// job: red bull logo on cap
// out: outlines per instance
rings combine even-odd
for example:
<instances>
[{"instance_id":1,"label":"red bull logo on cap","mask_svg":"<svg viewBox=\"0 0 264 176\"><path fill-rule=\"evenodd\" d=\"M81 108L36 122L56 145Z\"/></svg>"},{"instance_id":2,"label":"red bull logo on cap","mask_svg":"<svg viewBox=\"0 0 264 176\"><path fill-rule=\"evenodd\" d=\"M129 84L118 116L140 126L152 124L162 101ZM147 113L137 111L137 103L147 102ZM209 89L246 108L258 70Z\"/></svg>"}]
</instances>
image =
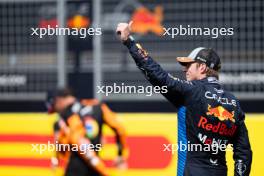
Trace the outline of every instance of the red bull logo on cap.
<instances>
[{"instance_id":1,"label":"red bull logo on cap","mask_svg":"<svg viewBox=\"0 0 264 176\"><path fill-rule=\"evenodd\" d=\"M235 123L234 112L235 111L230 112L223 107L224 106L219 106L212 108L211 105L208 105L208 112L205 114L213 116L217 118L221 121L229 120Z\"/></svg>"}]
</instances>

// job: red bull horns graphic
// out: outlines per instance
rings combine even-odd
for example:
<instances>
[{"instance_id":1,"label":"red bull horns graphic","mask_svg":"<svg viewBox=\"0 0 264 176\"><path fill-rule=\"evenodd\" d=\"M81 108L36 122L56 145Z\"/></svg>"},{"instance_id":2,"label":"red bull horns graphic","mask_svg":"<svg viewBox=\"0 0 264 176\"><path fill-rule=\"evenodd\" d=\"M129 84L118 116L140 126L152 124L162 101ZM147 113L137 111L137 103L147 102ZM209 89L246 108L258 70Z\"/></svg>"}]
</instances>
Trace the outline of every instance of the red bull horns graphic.
<instances>
[{"instance_id":1,"label":"red bull horns graphic","mask_svg":"<svg viewBox=\"0 0 264 176\"><path fill-rule=\"evenodd\" d=\"M156 6L153 12L144 7L140 7L136 9L134 13L132 15L131 19L133 22L131 31L135 33L144 34L145 34L148 32L152 32L156 34L157 35L161 36L163 33L164 32L163 27L161 23L163 19L163 8L160 6Z\"/></svg>"},{"instance_id":2,"label":"red bull horns graphic","mask_svg":"<svg viewBox=\"0 0 264 176\"><path fill-rule=\"evenodd\" d=\"M205 114L210 115L211 115L219 119L220 121L229 120L235 123L234 115L234 111L231 112L231 113L222 106L219 106L212 108L211 105L208 105L208 112Z\"/></svg>"}]
</instances>

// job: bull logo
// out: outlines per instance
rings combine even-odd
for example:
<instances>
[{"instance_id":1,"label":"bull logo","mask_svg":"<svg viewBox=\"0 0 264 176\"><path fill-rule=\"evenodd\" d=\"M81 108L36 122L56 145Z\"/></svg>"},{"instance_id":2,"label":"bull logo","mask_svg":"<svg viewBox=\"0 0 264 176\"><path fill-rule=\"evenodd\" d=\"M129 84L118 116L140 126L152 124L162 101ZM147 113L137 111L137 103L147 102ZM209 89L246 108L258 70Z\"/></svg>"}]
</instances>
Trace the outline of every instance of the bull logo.
<instances>
[{"instance_id":1,"label":"bull logo","mask_svg":"<svg viewBox=\"0 0 264 176\"><path fill-rule=\"evenodd\" d=\"M208 112L205 114L213 116L217 118L221 121L225 121L229 120L235 123L234 115L234 111L231 112L231 113L222 106L219 106L212 108L211 105L208 105Z\"/></svg>"},{"instance_id":2,"label":"bull logo","mask_svg":"<svg viewBox=\"0 0 264 176\"><path fill-rule=\"evenodd\" d=\"M131 31L136 33L145 34L150 31L151 32L155 33L157 35L162 35L164 31L162 26L161 23L163 19L163 10L161 6L156 6L153 14L151 11L144 7L139 7L138 10L137 8L133 14L131 19L133 22L131 29Z\"/></svg>"}]
</instances>

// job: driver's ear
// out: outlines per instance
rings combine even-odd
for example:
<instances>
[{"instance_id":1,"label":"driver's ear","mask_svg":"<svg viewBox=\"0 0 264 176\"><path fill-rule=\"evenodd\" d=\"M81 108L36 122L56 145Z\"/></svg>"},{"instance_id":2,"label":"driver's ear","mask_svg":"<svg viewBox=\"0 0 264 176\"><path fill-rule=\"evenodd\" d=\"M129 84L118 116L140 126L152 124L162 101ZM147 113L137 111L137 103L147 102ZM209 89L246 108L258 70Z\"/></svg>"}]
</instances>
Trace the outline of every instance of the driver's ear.
<instances>
[{"instance_id":1,"label":"driver's ear","mask_svg":"<svg viewBox=\"0 0 264 176\"><path fill-rule=\"evenodd\" d=\"M207 64L200 64L200 67L201 73L206 73L207 69L208 69L206 65Z\"/></svg>"}]
</instances>

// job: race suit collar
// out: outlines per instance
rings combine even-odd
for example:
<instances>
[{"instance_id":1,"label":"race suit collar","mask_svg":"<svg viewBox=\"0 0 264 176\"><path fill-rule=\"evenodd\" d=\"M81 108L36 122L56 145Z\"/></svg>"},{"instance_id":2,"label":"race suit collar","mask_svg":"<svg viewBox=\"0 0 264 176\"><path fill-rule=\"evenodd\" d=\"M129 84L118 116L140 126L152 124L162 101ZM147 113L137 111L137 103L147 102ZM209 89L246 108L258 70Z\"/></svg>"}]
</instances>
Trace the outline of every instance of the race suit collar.
<instances>
[{"instance_id":1,"label":"race suit collar","mask_svg":"<svg viewBox=\"0 0 264 176\"><path fill-rule=\"evenodd\" d=\"M219 84L219 82L217 78L215 77L208 77L204 78L206 79L208 83L214 83Z\"/></svg>"}]
</instances>

